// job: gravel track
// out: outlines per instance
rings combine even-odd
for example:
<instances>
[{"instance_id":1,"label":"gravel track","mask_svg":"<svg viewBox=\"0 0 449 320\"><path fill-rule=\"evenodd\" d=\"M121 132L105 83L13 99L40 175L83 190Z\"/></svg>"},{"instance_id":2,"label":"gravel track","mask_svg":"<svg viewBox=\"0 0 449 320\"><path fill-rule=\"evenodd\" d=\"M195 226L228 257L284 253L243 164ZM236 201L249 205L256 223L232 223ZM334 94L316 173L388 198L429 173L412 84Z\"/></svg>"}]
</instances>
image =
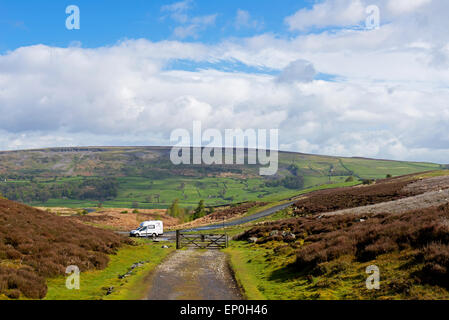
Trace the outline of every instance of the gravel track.
<instances>
[{"instance_id":1,"label":"gravel track","mask_svg":"<svg viewBox=\"0 0 449 320\"><path fill-rule=\"evenodd\" d=\"M217 250L206 250L191 249L187 250L177 250L164 262L157 267L151 279L152 284L146 300L241 300L242 296L232 275L224 253Z\"/></svg>"}]
</instances>

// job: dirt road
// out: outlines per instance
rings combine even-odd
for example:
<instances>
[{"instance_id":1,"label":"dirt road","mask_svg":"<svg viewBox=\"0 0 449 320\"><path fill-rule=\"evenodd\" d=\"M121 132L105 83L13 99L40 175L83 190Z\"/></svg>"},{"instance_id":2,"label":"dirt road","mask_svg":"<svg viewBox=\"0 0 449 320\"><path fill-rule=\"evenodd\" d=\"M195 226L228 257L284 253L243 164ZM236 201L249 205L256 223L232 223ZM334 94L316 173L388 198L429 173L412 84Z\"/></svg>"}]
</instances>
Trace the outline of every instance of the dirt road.
<instances>
[{"instance_id":1,"label":"dirt road","mask_svg":"<svg viewBox=\"0 0 449 320\"><path fill-rule=\"evenodd\" d=\"M192 249L188 250L178 250L171 255L167 260L157 267L151 279L151 287L147 299L150 300L238 300L242 299L236 283L232 276L224 253L217 250L205 250Z\"/></svg>"}]
</instances>

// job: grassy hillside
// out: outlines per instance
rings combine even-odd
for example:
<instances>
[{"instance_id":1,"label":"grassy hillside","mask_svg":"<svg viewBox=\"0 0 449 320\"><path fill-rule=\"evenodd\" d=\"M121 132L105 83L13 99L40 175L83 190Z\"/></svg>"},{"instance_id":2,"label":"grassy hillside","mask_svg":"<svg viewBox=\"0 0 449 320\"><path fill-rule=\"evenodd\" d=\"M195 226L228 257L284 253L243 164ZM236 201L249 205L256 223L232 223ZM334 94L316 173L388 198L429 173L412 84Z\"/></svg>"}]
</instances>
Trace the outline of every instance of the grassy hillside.
<instances>
[{"instance_id":1,"label":"grassy hillside","mask_svg":"<svg viewBox=\"0 0 449 320\"><path fill-rule=\"evenodd\" d=\"M108 264L110 255L116 253L119 247L125 244L133 244L130 240L122 237L112 232L91 227L42 211L11 201L0 199L0 299L5 297L14 298L23 297L37 299L44 298L47 292L46 278L64 275L67 267L71 265L77 265L82 272L94 269L104 269Z\"/></svg>"},{"instance_id":2,"label":"grassy hillside","mask_svg":"<svg viewBox=\"0 0 449 320\"><path fill-rule=\"evenodd\" d=\"M258 176L259 166L255 165L173 165L169 159L170 147L107 147L105 148L59 148L23 151L0 152L0 193L9 198L37 206L74 207L95 207L100 201L104 207L166 208L176 198L180 199L180 203L185 207L194 207L201 198L205 200L206 205L213 206L248 201L271 201L291 197L301 190L327 184L344 184L348 177L353 176L355 180L346 185L358 184L361 179L383 178L388 174L394 176L438 169L441 165L429 163L402 162L352 158L343 158L281 152L279 156L279 173L273 177Z\"/></svg>"},{"instance_id":3,"label":"grassy hillside","mask_svg":"<svg viewBox=\"0 0 449 320\"><path fill-rule=\"evenodd\" d=\"M277 214L277 219L247 227L235 237L227 251L237 278L250 299L449 299L449 206L446 200L442 205L432 202L433 194L444 194L449 186L448 171L439 171L424 175L410 176L384 180L370 186L321 191L312 194L307 198L301 199L292 207ZM423 206L403 212L372 211L357 215L353 213L334 215L324 215L330 211L380 203L419 196L426 196ZM366 269L374 266L380 271L380 287L375 290L368 289L366 284L369 274Z\"/></svg>"}]
</instances>

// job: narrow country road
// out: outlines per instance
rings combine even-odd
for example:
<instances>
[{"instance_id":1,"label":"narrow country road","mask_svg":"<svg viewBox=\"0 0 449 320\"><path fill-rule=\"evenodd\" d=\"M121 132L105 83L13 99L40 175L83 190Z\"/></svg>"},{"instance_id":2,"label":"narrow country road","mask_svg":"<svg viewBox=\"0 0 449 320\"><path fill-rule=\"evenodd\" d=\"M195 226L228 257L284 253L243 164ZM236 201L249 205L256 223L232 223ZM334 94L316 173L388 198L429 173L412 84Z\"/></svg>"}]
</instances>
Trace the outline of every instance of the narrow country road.
<instances>
[{"instance_id":1,"label":"narrow country road","mask_svg":"<svg viewBox=\"0 0 449 320\"><path fill-rule=\"evenodd\" d=\"M269 216L277 212L290 206L297 201L292 201L287 203L286 203L272 207L251 215L234 220L222 223L219 223L201 227L190 229L182 230L187 232L194 231L201 231L219 229L225 227L235 226L240 225L260 219L264 217Z\"/></svg>"},{"instance_id":2,"label":"narrow country road","mask_svg":"<svg viewBox=\"0 0 449 320\"><path fill-rule=\"evenodd\" d=\"M185 232L206 231L220 229L224 227L227 227L240 225L260 219L271 215L294 204L297 201L290 201L290 202L275 206L268 209L263 210L257 213L244 217L230 221L226 221L223 223L217 223L205 226L194 228L181 230ZM169 232L164 232L164 236L160 237L161 240L171 239L176 233L173 231L167 231ZM118 234L125 235L129 235L129 232L117 231Z\"/></svg>"},{"instance_id":3,"label":"narrow country road","mask_svg":"<svg viewBox=\"0 0 449 320\"><path fill-rule=\"evenodd\" d=\"M157 267L151 279L151 287L146 300L241 300L242 297L237 285L231 273L224 253L217 250L205 250L192 249L188 250L178 250L171 255L168 259Z\"/></svg>"}]
</instances>

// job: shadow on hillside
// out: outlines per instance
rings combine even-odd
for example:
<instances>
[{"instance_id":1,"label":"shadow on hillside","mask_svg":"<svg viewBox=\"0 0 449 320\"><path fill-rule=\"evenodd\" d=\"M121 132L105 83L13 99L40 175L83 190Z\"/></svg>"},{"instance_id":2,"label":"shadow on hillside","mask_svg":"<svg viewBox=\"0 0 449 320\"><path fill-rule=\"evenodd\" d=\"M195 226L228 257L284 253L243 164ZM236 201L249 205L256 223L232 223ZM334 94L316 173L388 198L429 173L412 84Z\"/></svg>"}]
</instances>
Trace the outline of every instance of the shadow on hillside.
<instances>
[{"instance_id":1,"label":"shadow on hillside","mask_svg":"<svg viewBox=\"0 0 449 320\"><path fill-rule=\"evenodd\" d=\"M294 264L290 264L286 266L276 270L272 272L269 278L270 281L281 282L287 282L292 280L297 279L307 274L305 270L299 272L297 268Z\"/></svg>"}]
</instances>

